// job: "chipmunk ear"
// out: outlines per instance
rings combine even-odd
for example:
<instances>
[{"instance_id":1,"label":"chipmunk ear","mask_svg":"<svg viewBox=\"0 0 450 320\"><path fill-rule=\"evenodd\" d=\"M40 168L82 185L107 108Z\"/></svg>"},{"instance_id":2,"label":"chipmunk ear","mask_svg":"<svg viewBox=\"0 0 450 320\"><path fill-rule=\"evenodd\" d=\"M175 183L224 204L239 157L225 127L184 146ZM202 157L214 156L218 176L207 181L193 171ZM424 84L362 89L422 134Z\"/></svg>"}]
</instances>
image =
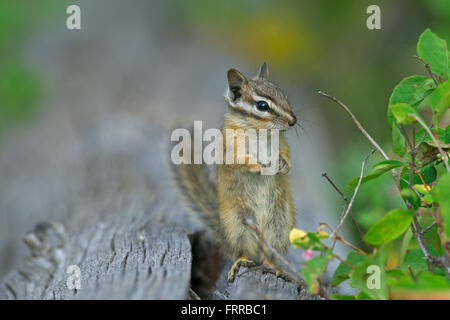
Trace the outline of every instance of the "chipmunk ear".
<instances>
[{"instance_id":1,"label":"chipmunk ear","mask_svg":"<svg viewBox=\"0 0 450 320\"><path fill-rule=\"evenodd\" d=\"M228 98L229 98L231 102L235 102L242 97L243 93L247 90L248 85L248 81L247 79L242 73L235 69L229 69L227 73L228 85Z\"/></svg>"},{"instance_id":2,"label":"chipmunk ear","mask_svg":"<svg viewBox=\"0 0 450 320\"><path fill-rule=\"evenodd\" d=\"M263 79L268 79L269 73L268 69L267 64L265 61L261 66L258 73L257 77Z\"/></svg>"}]
</instances>

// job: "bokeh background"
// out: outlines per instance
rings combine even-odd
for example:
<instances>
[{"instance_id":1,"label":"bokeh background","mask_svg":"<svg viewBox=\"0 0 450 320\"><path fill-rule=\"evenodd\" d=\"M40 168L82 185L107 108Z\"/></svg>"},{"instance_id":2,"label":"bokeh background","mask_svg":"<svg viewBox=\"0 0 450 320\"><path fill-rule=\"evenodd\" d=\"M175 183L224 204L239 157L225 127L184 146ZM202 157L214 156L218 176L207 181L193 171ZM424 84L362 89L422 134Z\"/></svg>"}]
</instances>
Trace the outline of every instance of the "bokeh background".
<instances>
[{"instance_id":1,"label":"bokeh background","mask_svg":"<svg viewBox=\"0 0 450 320\"><path fill-rule=\"evenodd\" d=\"M425 73L423 67L413 57L418 36L427 27L450 41L450 2L446 0L388 0L304 1L231 0L224 1L180 0L159 1L153 0L45 0L35 1L0 0L0 280L26 257L27 251L21 239L38 221L57 220L74 230L108 217L159 206L157 218L193 230L198 226L190 222L175 195L167 174L164 153L169 141L168 129L175 124L191 127L193 120L204 120L204 127L220 127L226 104L222 97L226 84L226 70L232 66L252 77L264 60L268 62L271 79L284 88L298 114L303 131L288 133L292 151L292 184L298 215L297 228L315 230L321 221L336 226L343 202L321 175L325 171L340 187L359 173L361 161L371 148L347 116L334 104L316 93L319 89L336 96L347 104L374 138L390 152L390 134L385 116L389 96L393 88L404 76ZM362 186L353 210L362 228L366 229L396 204L390 176ZM82 30L66 29L66 7L75 3L81 7ZM366 8L373 3L381 7L381 30L368 30ZM358 244L358 236L348 223L345 236ZM290 251L289 256L300 256L299 252ZM381 159L374 156L368 166Z\"/></svg>"}]
</instances>

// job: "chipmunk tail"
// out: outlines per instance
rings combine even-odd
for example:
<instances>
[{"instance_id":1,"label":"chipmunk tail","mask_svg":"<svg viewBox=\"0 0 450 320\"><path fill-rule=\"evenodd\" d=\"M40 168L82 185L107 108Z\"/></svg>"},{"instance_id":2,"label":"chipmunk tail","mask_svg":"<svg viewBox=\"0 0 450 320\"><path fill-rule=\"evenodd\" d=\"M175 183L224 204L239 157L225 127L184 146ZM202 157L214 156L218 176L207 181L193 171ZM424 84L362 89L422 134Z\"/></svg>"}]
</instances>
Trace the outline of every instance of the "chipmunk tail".
<instances>
[{"instance_id":1,"label":"chipmunk tail","mask_svg":"<svg viewBox=\"0 0 450 320\"><path fill-rule=\"evenodd\" d=\"M176 187L178 193L185 206L191 211L191 217L202 225L212 233L213 239L222 239L222 231L220 225L216 187L212 177L213 172L212 167L204 164L193 164L193 161L190 161L191 164L184 163L180 164L175 164L173 160L169 156L169 163L170 173ZM193 141L191 141L191 146L193 146Z\"/></svg>"}]
</instances>

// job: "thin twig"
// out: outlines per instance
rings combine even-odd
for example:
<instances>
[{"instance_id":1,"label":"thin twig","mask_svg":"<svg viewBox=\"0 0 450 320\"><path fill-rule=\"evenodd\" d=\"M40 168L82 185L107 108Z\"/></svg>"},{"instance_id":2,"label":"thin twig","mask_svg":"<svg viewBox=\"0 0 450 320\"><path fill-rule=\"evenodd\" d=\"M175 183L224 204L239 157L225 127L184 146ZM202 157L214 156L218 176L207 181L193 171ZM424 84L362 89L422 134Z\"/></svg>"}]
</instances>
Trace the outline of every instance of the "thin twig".
<instances>
[{"instance_id":1,"label":"thin twig","mask_svg":"<svg viewBox=\"0 0 450 320\"><path fill-rule=\"evenodd\" d=\"M358 183L355 189L352 197L349 203L345 212L340 219L336 228L334 232L335 237L333 241L332 248L333 249L334 249L336 242L338 233L345 219L349 213L354 202L363 178L364 174L364 168L366 163L368 159L375 151L376 150L372 150L366 157L362 162L361 169L360 177L359 178Z\"/></svg>"},{"instance_id":2,"label":"thin twig","mask_svg":"<svg viewBox=\"0 0 450 320\"><path fill-rule=\"evenodd\" d=\"M338 188L327 174L325 171L323 174L322 172L322 176L325 177L335 190L336 190L346 203L348 206L348 200L347 198L339 188Z\"/></svg>"},{"instance_id":3,"label":"thin twig","mask_svg":"<svg viewBox=\"0 0 450 320\"><path fill-rule=\"evenodd\" d=\"M405 139L405 143L406 142L409 149L410 150L414 149L413 148L413 147L410 141L405 129L403 125L400 125L399 127L401 132L403 135Z\"/></svg>"},{"instance_id":4,"label":"thin twig","mask_svg":"<svg viewBox=\"0 0 450 320\"><path fill-rule=\"evenodd\" d=\"M368 256L368 254L354 245L347 241L345 239L338 235L335 235L336 238L344 244L348 246L357 252L362 254L366 256Z\"/></svg>"},{"instance_id":5,"label":"thin twig","mask_svg":"<svg viewBox=\"0 0 450 320\"><path fill-rule=\"evenodd\" d=\"M416 215L413 219L413 223L411 224L411 228L424 255L427 260L428 266L431 272L432 267L437 265L444 267L448 277L450 277L450 265L448 261L448 256L446 255L439 257L434 257L430 254L423 241L423 231L418 221Z\"/></svg>"},{"instance_id":6,"label":"thin twig","mask_svg":"<svg viewBox=\"0 0 450 320\"><path fill-rule=\"evenodd\" d=\"M450 264L448 258L448 251L447 246L443 245L447 253L447 256L436 258L431 256L424 242L424 234L432 228L436 223L438 226L438 233L441 238L441 231L439 210L438 212L437 210L434 222L425 229L423 231L417 218L417 212L414 217L411 226L414 235L424 255L427 259L428 267L431 271L433 265L442 265L450 277ZM440 147L439 142L423 120L415 114L412 115L426 131L417 147L415 145L415 131L413 128L413 143L411 144L405 131L401 125L403 135L404 135L411 153L410 181L408 182L404 179L403 180L407 182L411 189L413 189L420 198L422 198L417 191L412 185L413 173L416 172L420 179L423 185L429 189L429 187L416 167L415 162L415 157L421 143L425 140L426 134L430 136L435 144L438 148L448 171L448 160ZM411 204L405 202L409 209Z\"/></svg>"},{"instance_id":7,"label":"thin twig","mask_svg":"<svg viewBox=\"0 0 450 320\"><path fill-rule=\"evenodd\" d=\"M358 128L362 133L369 141L382 155L385 159L386 160L390 160L384 151L375 141L367 132L362 126L355 116L354 115L349 109L348 107L335 97L325 93L321 91L318 91L318 93L337 103L339 105L348 113Z\"/></svg>"},{"instance_id":8,"label":"thin twig","mask_svg":"<svg viewBox=\"0 0 450 320\"><path fill-rule=\"evenodd\" d=\"M428 267L430 270L433 263L433 259L425 245L424 245L422 236L419 231L420 225L419 225L416 217L413 218L413 222L411 225L411 229L418 243L420 248L424 255L428 263Z\"/></svg>"},{"instance_id":9,"label":"thin twig","mask_svg":"<svg viewBox=\"0 0 450 320\"><path fill-rule=\"evenodd\" d=\"M415 279L416 281L415 276L412 269L410 265L408 265L408 269L410 273L411 277L415 282Z\"/></svg>"},{"instance_id":10,"label":"thin twig","mask_svg":"<svg viewBox=\"0 0 450 320\"><path fill-rule=\"evenodd\" d=\"M411 164L409 172L409 180L407 183L410 188L414 191L419 198L420 200L421 196L419 192L418 192L412 184L414 176L414 170L418 170L416 168L415 160L418 149L415 144L415 128L413 128L413 144L410 149L411 160ZM406 179L401 178L405 181L406 183Z\"/></svg>"},{"instance_id":11,"label":"thin twig","mask_svg":"<svg viewBox=\"0 0 450 320\"><path fill-rule=\"evenodd\" d=\"M410 189L414 191L416 195L420 198L422 198L422 196L411 183L407 180L403 178L401 178L403 182L404 181L410 188Z\"/></svg>"},{"instance_id":12,"label":"thin twig","mask_svg":"<svg viewBox=\"0 0 450 320\"><path fill-rule=\"evenodd\" d=\"M411 225L411 229L423 253L427 260L428 267L431 271L433 265L442 265L445 269L448 275L450 276L450 269L447 257L442 257L442 259L437 259L431 256L428 249L424 243L424 234L432 228L436 223L439 230L439 214L437 214L434 222L425 229L422 229L419 222L417 218L417 212L413 218L413 222ZM417 195L421 198L416 189L412 185L413 176L414 170L421 180L424 186L429 187L424 180L422 176L416 167L415 162L415 158L421 143L425 140L426 132L423 137L416 148L415 143L415 130L413 127L413 140L412 144L408 143L410 151L411 156L410 179L408 185L415 191ZM405 131L403 131L405 138L408 142L408 138ZM410 270L413 279L414 279L414 275L411 270L410 266L408 266ZM427 130L427 126L423 123L420 124ZM419 120L418 116L414 115L417 120ZM434 139L434 134L430 136ZM427 133L430 134L430 130L428 130ZM408 202L405 202L409 208Z\"/></svg>"},{"instance_id":13,"label":"thin twig","mask_svg":"<svg viewBox=\"0 0 450 320\"><path fill-rule=\"evenodd\" d=\"M322 172L322 176L327 179L327 180L331 185L338 193L342 198L348 207L349 203L349 202L347 198L343 193L335 184L327 174L325 171L323 174ZM364 234L360 228L351 210L350 211L350 215L355 226L360 236L362 242L370 249L372 249L372 247L366 243L366 241L364 239Z\"/></svg>"},{"instance_id":14,"label":"thin twig","mask_svg":"<svg viewBox=\"0 0 450 320\"><path fill-rule=\"evenodd\" d=\"M334 235L337 239L337 240L342 242L344 244L348 246L359 253L364 254L362 255L368 256L368 254L362 250L350 243L344 239L342 237L338 235ZM327 227L331 233L333 233L333 229L326 223L323 222L319 224Z\"/></svg>"},{"instance_id":15,"label":"thin twig","mask_svg":"<svg viewBox=\"0 0 450 320\"><path fill-rule=\"evenodd\" d=\"M439 84L436 78L435 77L434 73L432 72L429 64L425 62L422 58L416 55L414 55L414 57L423 63L428 73L435 83L437 87ZM443 79L442 80L443 82Z\"/></svg>"},{"instance_id":16,"label":"thin twig","mask_svg":"<svg viewBox=\"0 0 450 320\"><path fill-rule=\"evenodd\" d=\"M450 278L450 275L450 245L450 241L448 241L444 231L442 218L441 213L441 207L436 210L435 220L437 225L437 232L439 236L442 246L445 250L446 253L442 258L441 262L443 262L444 266L449 274L448 274Z\"/></svg>"},{"instance_id":17,"label":"thin twig","mask_svg":"<svg viewBox=\"0 0 450 320\"><path fill-rule=\"evenodd\" d=\"M436 221L434 221L434 222L430 224L430 225L421 231L421 234L424 234L430 230L436 225Z\"/></svg>"},{"instance_id":18,"label":"thin twig","mask_svg":"<svg viewBox=\"0 0 450 320\"><path fill-rule=\"evenodd\" d=\"M342 226L342 225L350 211L357 194L362 181L362 179L364 175L364 170L365 164L368 159L375 151L376 150L372 150L366 157L362 162L361 169L360 177L359 178L358 183L355 189L352 197L349 203L348 203L345 211L342 215L333 233L333 237L334 237L331 248L331 251L333 251L335 247L337 240L341 237L337 234ZM321 284L323 280L323 277L327 269L329 260L328 262L327 260L324 270L319 279ZM345 261L342 259L338 259L342 262Z\"/></svg>"},{"instance_id":19,"label":"thin twig","mask_svg":"<svg viewBox=\"0 0 450 320\"><path fill-rule=\"evenodd\" d=\"M275 249L271 244L264 239L264 237L253 222L253 220L249 218L245 220L246 224L249 226L251 230L253 230L258 237L272 253L275 257L285 264L295 276L296 277L296 281L301 284L305 284L300 273Z\"/></svg>"},{"instance_id":20,"label":"thin twig","mask_svg":"<svg viewBox=\"0 0 450 320\"><path fill-rule=\"evenodd\" d=\"M433 134L430 129L423 120L419 118L416 114L410 114L424 129L428 134L436 145L443 159L444 164L446 168L447 172L450 172L450 168L448 162L447 156L446 155L442 149L440 144Z\"/></svg>"},{"instance_id":21,"label":"thin twig","mask_svg":"<svg viewBox=\"0 0 450 320\"><path fill-rule=\"evenodd\" d=\"M415 157L419 146L415 147L415 131L413 128L413 140L412 144L410 143L407 135L402 125L401 127L403 130L403 134L408 145L409 150L411 155L410 172L409 181L402 178L408 185L416 194L420 198L422 197L413 186L412 184L414 173L415 171L419 177L424 185L427 186L420 173L417 169L415 163ZM419 246L427 260L428 267L431 271L433 260L427 248L424 244L422 229L419 222L418 223L417 214L415 214L411 225L411 229L415 238L419 244ZM405 202L408 208L412 206L406 200ZM410 269L413 280L414 279L414 275ZM419 144L423 142L424 137Z\"/></svg>"},{"instance_id":22,"label":"thin twig","mask_svg":"<svg viewBox=\"0 0 450 320\"><path fill-rule=\"evenodd\" d=\"M411 171L415 171L422 183L426 188L429 188L429 185L426 183L421 174L416 167L411 168L414 169Z\"/></svg>"},{"instance_id":23,"label":"thin twig","mask_svg":"<svg viewBox=\"0 0 450 320\"><path fill-rule=\"evenodd\" d=\"M352 265L340 257L335 254L332 255L343 264L352 269L356 268L355 267L355 266Z\"/></svg>"},{"instance_id":24,"label":"thin twig","mask_svg":"<svg viewBox=\"0 0 450 320\"><path fill-rule=\"evenodd\" d=\"M382 155L386 160L390 160L389 159L386 154L366 131L359 122L353 114L348 108L348 107L335 97L319 91L318 93L330 99L335 102L345 110L350 116L356 125L362 133L369 141ZM414 224L411 224L411 229L413 232L413 234L419 244L421 250L426 258L428 263L431 264L435 263L436 261L429 253L426 247L423 243L419 233L415 231ZM393 168L392 173L397 189L401 192L399 177L397 171ZM403 199L408 209L412 209L412 205L405 199ZM450 272L446 262L440 263L446 268L448 275ZM423 138L422 140L416 148L416 151L424 140Z\"/></svg>"},{"instance_id":25,"label":"thin twig","mask_svg":"<svg viewBox=\"0 0 450 320\"><path fill-rule=\"evenodd\" d=\"M424 131L424 134L421 139L419 143L417 145L413 151L417 154L417 153L419 149L419 148L423 142L424 142L426 137L426 133Z\"/></svg>"}]
</instances>

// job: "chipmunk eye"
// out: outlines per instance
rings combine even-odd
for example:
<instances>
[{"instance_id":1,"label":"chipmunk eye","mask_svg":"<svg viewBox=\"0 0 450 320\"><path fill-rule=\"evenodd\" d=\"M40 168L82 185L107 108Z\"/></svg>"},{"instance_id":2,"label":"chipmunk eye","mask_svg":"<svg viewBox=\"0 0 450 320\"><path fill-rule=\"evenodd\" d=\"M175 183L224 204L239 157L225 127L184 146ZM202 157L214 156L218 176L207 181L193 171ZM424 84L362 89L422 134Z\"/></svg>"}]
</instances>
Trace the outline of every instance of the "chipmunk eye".
<instances>
[{"instance_id":1,"label":"chipmunk eye","mask_svg":"<svg viewBox=\"0 0 450 320\"><path fill-rule=\"evenodd\" d=\"M258 101L256 104L257 110L259 111L263 111L261 112L267 111L269 110L269 106L267 102L265 101Z\"/></svg>"}]
</instances>

